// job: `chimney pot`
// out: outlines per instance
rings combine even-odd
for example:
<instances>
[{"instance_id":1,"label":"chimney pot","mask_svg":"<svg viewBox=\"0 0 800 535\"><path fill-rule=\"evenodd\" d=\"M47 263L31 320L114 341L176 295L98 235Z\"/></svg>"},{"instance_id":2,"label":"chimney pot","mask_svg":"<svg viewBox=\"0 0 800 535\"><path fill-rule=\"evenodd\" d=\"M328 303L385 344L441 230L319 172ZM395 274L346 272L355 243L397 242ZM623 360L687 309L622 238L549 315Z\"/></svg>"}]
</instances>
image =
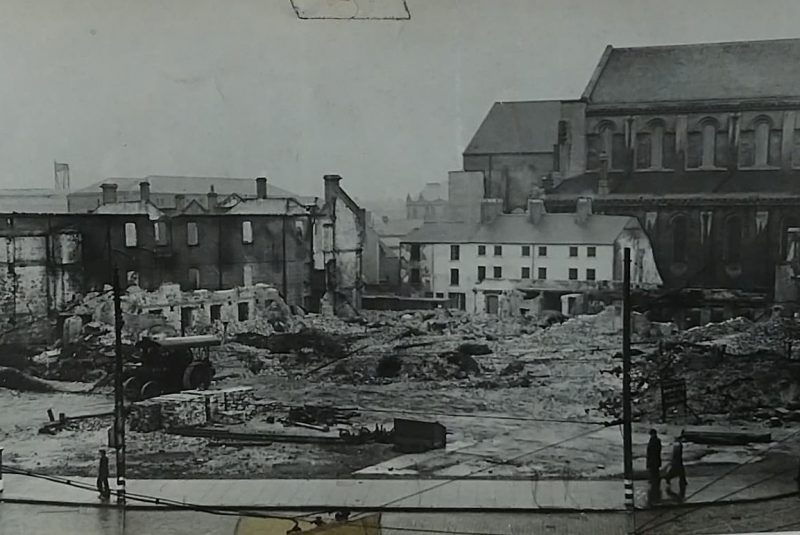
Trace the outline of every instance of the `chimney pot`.
<instances>
[{"instance_id":1,"label":"chimney pot","mask_svg":"<svg viewBox=\"0 0 800 535\"><path fill-rule=\"evenodd\" d=\"M213 185L211 185L208 193L207 194L207 207L210 212L216 211L217 207L217 193L216 193Z\"/></svg>"},{"instance_id":2,"label":"chimney pot","mask_svg":"<svg viewBox=\"0 0 800 535\"><path fill-rule=\"evenodd\" d=\"M586 197L582 197L577 200L575 219L577 223L582 224L586 223L592 214L592 202L591 198Z\"/></svg>"},{"instance_id":3,"label":"chimney pot","mask_svg":"<svg viewBox=\"0 0 800 535\"><path fill-rule=\"evenodd\" d=\"M331 175L324 175L324 185L325 199L326 203L333 202L338 195L340 187L339 183L341 180L341 176L337 175L329 174Z\"/></svg>"},{"instance_id":4,"label":"chimney pot","mask_svg":"<svg viewBox=\"0 0 800 535\"><path fill-rule=\"evenodd\" d=\"M534 224L538 224L546 213L546 209L545 204L543 199L528 199L528 209L530 222Z\"/></svg>"},{"instance_id":5,"label":"chimney pot","mask_svg":"<svg viewBox=\"0 0 800 535\"><path fill-rule=\"evenodd\" d=\"M139 183L140 195L140 202L144 203L148 203L150 200L150 185L148 181L143 181Z\"/></svg>"},{"instance_id":6,"label":"chimney pot","mask_svg":"<svg viewBox=\"0 0 800 535\"><path fill-rule=\"evenodd\" d=\"M503 200L495 198L481 199L481 224L490 224L502 213L503 207Z\"/></svg>"},{"instance_id":7,"label":"chimney pot","mask_svg":"<svg viewBox=\"0 0 800 535\"><path fill-rule=\"evenodd\" d=\"M102 204L115 204L117 201L117 191L118 187L117 184L110 183L106 183L101 185L102 193Z\"/></svg>"},{"instance_id":8,"label":"chimney pot","mask_svg":"<svg viewBox=\"0 0 800 535\"><path fill-rule=\"evenodd\" d=\"M257 177L256 180L256 193L258 199L267 199L267 177Z\"/></svg>"}]
</instances>

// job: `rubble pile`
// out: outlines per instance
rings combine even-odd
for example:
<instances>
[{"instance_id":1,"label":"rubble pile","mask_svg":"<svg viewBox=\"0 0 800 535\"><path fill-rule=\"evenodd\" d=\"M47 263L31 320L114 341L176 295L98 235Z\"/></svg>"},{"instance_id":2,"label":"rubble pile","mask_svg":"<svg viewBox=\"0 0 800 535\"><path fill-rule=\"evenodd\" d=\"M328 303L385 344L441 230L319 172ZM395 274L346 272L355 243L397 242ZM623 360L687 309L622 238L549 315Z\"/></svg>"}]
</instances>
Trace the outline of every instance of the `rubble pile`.
<instances>
[{"instance_id":1,"label":"rubble pile","mask_svg":"<svg viewBox=\"0 0 800 535\"><path fill-rule=\"evenodd\" d=\"M105 375L113 372L115 360L115 336L113 327L99 322L91 322L83 326L80 336L73 341L58 348L46 351L32 358L32 366L37 376L47 379L66 381L91 382L97 381ZM128 339L123 339L123 357L127 362L133 353L133 345Z\"/></svg>"},{"instance_id":2,"label":"rubble pile","mask_svg":"<svg viewBox=\"0 0 800 535\"><path fill-rule=\"evenodd\" d=\"M675 343L693 344L706 347L724 347L724 353L731 355L750 355L762 352L767 352L784 354L787 350L787 343L798 340L798 322L792 319L777 317L773 317L765 321L756 322L740 317L725 321L692 328L686 331L676 338Z\"/></svg>"},{"instance_id":3,"label":"rubble pile","mask_svg":"<svg viewBox=\"0 0 800 535\"><path fill-rule=\"evenodd\" d=\"M797 322L790 319L775 317L755 323L745 318L736 318L690 329L666 340L660 349L632 357L632 390L635 414L651 419L661 418L660 384L665 380L681 379L686 381L689 410L702 418L714 415L722 415L730 419L766 421L773 425L800 418L800 362L791 359L788 344L797 339ZM600 407L613 417L619 417L621 409L618 389L607 392ZM621 380L621 363L609 372Z\"/></svg>"}]
</instances>

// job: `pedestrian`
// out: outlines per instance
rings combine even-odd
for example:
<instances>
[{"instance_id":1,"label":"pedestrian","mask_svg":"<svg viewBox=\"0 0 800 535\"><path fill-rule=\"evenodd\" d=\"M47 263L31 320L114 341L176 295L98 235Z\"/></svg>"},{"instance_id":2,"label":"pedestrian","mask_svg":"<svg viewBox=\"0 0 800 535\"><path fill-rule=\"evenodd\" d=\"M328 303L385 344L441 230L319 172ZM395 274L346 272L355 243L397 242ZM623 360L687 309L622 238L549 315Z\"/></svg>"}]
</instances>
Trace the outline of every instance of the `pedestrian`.
<instances>
[{"instance_id":1,"label":"pedestrian","mask_svg":"<svg viewBox=\"0 0 800 535\"><path fill-rule=\"evenodd\" d=\"M647 448L646 462L649 476L649 494L651 502L660 499L660 487L661 453L662 446L656 430L652 428L649 433L650 437Z\"/></svg>"},{"instance_id":2,"label":"pedestrian","mask_svg":"<svg viewBox=\"0 0 800 535\"><path fill-rule=\"evenodd\" d=\"M109 473L109 460L104 449L100 449L100 456L97 480L97 488L101 499L107 499L110 495L110 489L108 481Z\"/></svg>"},{"instance_id":3,"label":"pedestrian","mask_svg":"<svg viewBox=\"0 0 800 535\"><path fill-rule=\"evenodd\" d=\"M676 477L679 479L679 494L681 498L685 497L685 494L687 483L683 458L683 437L676 437L676 438L673 444L669 466L665 477L669 493L671 490L671 480Z\"/></svg>"}]
</instances>

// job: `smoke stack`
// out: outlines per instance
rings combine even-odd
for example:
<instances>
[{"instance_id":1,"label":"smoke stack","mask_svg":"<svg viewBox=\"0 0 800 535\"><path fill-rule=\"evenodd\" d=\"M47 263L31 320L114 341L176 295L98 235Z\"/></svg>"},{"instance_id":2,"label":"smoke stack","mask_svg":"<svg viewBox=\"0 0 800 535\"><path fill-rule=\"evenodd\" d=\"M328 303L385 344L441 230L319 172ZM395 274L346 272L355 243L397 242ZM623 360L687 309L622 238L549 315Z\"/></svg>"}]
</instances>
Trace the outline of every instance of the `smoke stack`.
<instances>
[{"instance_id":1,"label":"smoke stack","mask_svg":"<svg viewBox=\"0 0 800 535\"><path fill-rule=\"evenodd\" d=\"M207 194L207 207L210 213L216 211L217 207L217 195L212 184L208 193Z\"/></svg>"},{"instance_id":2,"label":"smoke stack","mask_svg":"<svg viewBox=\"0 0 800 535\"><path fill-rule=\"evenodd\" d=\"M545 204L543 199L528 199L528 206L529 218L531 223L535 224L539 223L544 215L547 214Z\"/></svg>"},{"instance_id":3,"label":"smoke stack","mask_svg":"<svg viewBox=\"0 0 800 535\"><path fill-rule=\"evenodd\" d=\"M575 219L579 224L583 224L587 222L589 218L592 214L592 202L591 198L586 197L582 197L577 200Z\"/></svg>"},{"instance_id":4,"label":"smoke stack","mask_svg":"<svg viewBox=\"0 0 800 535\"><path fill-rule=\"evenodd\" d=\"M256 180L256 195L258 199L267 199L267 177L257 177Z\"/></svg>"},{"instance_id":5,"label":"smoke stack","mask_svg":"<svg viewBox=\"0 0 800 535\"><path fill-rule=\"evenodd\" d=\"M609 159L607 154L603 153L600 157L600 174L598 184L598 195L607 195L609 192L608 171L609 165Z\"/></svg>"},{"instance_id":6,"label":"smoke stack","mask_svg":"<svg viewBox=\"0 0 800 535\"><path fill-rule=\"evenodd\" d=\"M139 183L140 193L140 202L145 203L150 202L150 185L148 181L143 181Z\"/></svg>"},{"instance_id":7,"label":"smoke stack","mask_svg":"<svg viewBox=\"0 0 800 535\"><path fill-rule=\"evenodd\" d=\"M117 203L117 191L118 187L117 184L101 184L102 194L102 204L113 204Z\"/></svg>"}]
</instances>

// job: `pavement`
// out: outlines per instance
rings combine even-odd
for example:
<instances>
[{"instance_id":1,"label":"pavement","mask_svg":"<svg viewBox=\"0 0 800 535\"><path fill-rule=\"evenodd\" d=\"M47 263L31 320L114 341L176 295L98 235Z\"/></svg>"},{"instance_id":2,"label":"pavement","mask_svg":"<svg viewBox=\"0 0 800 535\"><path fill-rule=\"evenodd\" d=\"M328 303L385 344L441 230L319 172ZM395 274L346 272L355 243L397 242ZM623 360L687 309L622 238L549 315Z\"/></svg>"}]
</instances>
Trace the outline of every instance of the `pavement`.
<instances>
[{"instance_id":1,"label":"pavement","mask_svg":"<svg viewBox=\"0 0 800 535\"><path fill-rule=\"evenodd\" d=\"M127 480L127 493L211 508L278 510L314 510L344 508L365 511L379 509L385 511L504 511L508 512L541 511L624 511L622 480L546 480L350 479L273 479ZM685 504L702 504L766 499L795 492L798 488L792 474L738 476L734 478L701 477L690 479ZM41 478L5 473L3 477L4 487L0 500L15 503L33 503L71 505L102 505L95 491ZM646 508L646 482L636 481L635 498L637 508ZM94 478L66 477L62 478L94 487ZM151 503L135 501L132 495L128 501L130 507L160 507Z\"/></svg>"}]
</instances>

